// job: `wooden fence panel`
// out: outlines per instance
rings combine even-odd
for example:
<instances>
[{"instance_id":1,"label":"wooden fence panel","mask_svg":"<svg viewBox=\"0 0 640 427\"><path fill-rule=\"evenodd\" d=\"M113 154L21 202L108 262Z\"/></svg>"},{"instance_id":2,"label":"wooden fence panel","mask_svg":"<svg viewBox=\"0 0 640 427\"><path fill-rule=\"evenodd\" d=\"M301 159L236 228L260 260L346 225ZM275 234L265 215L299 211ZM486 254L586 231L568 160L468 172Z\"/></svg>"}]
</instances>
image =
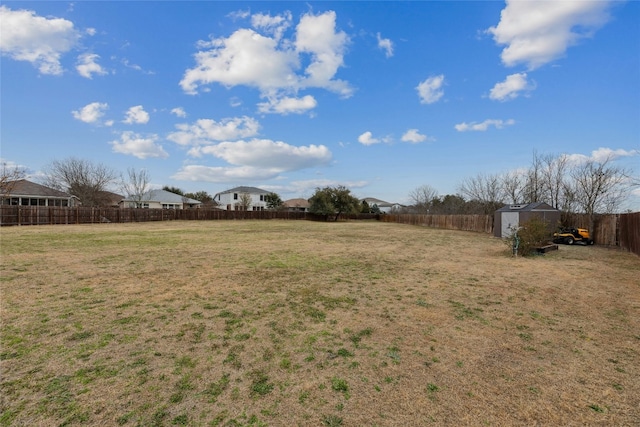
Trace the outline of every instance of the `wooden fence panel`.
<instances>
[{"instance_id":1,"label":"wooden fence panel","mask_svg":"<svg viewBox=\"0 0 640 427\"><path fill-rule=\"evenodd\" d=\"M493 230L493 215L432 215L410 214L387 214L381 216L380 219L385 222L394 222L415 225L425 226L433 228L480 232L490 234Z\"/></svg>"},{"instance_id":2,"label":"wooden fence panel","mask_svg":"<svg viewBox=\"0 0 640 427\"><path fill-rule=\"evenodd\" d=\"M633 213L629 213L620 215L619 226L619 246L623 249L640 256L640 212Z\"/></svg>"}]
</instances>

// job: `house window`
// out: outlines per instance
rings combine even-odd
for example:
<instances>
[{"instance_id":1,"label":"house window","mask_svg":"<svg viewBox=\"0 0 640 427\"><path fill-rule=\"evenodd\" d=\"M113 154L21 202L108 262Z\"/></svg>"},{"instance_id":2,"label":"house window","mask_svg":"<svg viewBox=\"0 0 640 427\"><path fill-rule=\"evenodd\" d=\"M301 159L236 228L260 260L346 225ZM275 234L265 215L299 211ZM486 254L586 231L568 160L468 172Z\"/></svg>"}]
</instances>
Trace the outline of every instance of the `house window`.
<instances>
[{"instance_id":1,"label":"house window","mask_svg":"<svg viewBox=\"0 0 640 427\"><path fill-rule=\"evenodd\" d=\"M264 195L261 194L260 197L260 201L264 201Z\"/></svg>"},{"instance_id":2,"label":"house window","mask_svg":"<svg viewBox=\"0 0 640 427\"><path fill-rule=\"evenodd\" d=\"M238 198L238 194L236 193L234 193L234 200L237 200Z\"/></svg>"},{"instance_id":3,"label":"house window","mask_svg":"<svg viewBox=\"0 0 640 427\"><path fill-rule=\"evenodd\" d=\"M165 209L177 209L178 207L178 205L176 204L162 204L162 208Z\"/></svg>"}]
</instances>

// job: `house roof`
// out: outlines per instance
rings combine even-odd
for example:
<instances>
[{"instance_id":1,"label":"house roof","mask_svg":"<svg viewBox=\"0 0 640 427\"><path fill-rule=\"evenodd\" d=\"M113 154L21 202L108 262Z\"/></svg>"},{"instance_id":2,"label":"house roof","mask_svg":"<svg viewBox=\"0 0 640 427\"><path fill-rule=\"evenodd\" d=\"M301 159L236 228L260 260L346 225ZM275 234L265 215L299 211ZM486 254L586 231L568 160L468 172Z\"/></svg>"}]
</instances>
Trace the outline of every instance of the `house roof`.
<instances>
[{"instance_id":1,"label":"house roof","mask_svg":"<svg viewBox=\"0 0 640 427\"><path fill-rule=\"evenodd\" d=\"M268 194L271 192L256 187L244 186L240 186L215 194L218 195L218 194L237 193L260 194Z\"/></svg>"},{"instance_id":2,"label":"house roof","mask_svg":"<svg viewBox=\"0 0 640 427\"><path fill-rule=\"evenodd\" d=\"M397 203L392 203L384 201L383 200L371 197L367 197L363 199L362 200L367 202L370 206L374 204L378 206L379 207L392 207L398 205Z\"/></svg>"},{"instance_id":3,"label":"house roof","mask_svg":"<svg viewBox=\"0 0 640 427\"><path fill-rule=\"evenodd\" d=\"M201 202L197 200L189 198L186 198L178 194L174 193L164 190L151 190L142 195L141 201L148 202L171 203L201 204ZM131 198L127 198L123 201L135 201Z\"/></svg>"},{"instance_id":4,"label":"house roof","mask_svg":"<svg viewBox=\"0 0 640 427\"><path fill-rule=\"evenodd\" d=\"M124 196L119 194L108 191L100 191L100 196L104 197L104 199L108 200L112 205L116 205L125 198Z\"/></svg>"},{"instance_id":5,"label":"house roof","mask_svg":"<svg viewBox=\"0 0 640 427\"><path fill-rule=\"evenodd\" d=\"M292 207L307 208L309 207L309 203L307 199L301 198L293 198L295 199L290 199L283 202L283 204L287 207Z\"/></svg>"},{"instance_id":6,"label":"house roof","mask_svg":"<svg viewBox=\"0 0 640 427\"><path fill-rule=\"evenodd\" d=\"M25 179L14 181L10 181L7 185L11 190L9 194L14 197L42 197L51 198L68 199L75 196L69 194L49 187L32 182Z\"/></svg>"},{"instance_id":7,"label":"house roof","mask_svg":"<svg viewBox=\"0 0 640 427\"><path fill-rule=\"evenodd\" d=\"M520 212L527 211L525 212L538 211L559 211L546 203L542 202L533 202L535 203L523 204L515 204L507 205L497 210L497 212Z\"/></svg>"}]
</instances>

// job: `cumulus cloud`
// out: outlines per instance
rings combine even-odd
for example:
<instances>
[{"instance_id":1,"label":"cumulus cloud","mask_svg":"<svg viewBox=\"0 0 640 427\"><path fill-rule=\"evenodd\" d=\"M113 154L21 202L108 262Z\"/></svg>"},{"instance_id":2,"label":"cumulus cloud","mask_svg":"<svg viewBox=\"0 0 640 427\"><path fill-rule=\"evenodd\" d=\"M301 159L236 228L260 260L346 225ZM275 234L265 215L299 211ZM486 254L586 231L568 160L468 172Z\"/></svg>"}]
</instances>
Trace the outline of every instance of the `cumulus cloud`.
<instances>
[{"instance_id":1,"label":"cumulus cloud","mask_svg":"<svg viewBox=\"0 0 640 427\"><path fill-rule=\"evenodd\" d=\"M218 183L225 183L242 181L263 180L272 179L278 175L280 171L262 169L251 167L213 167L201 165L186 165L170 177L173 179L185 181L198 181Z\"/></svg>"},{"instance_id":2,"label":"cumulus cloud","mask_svg":"<svg viewBox=\"0 0 640 427\"><path fill-rule=\"evenodd\" d=\"M217 144L203 147L199 150L204 154L209 154L224 160L232 165L247 166L283 172L304 169L328 164L332 157L330 150L325 145L293 146L280 141L274 141L266 139L253 139L248 141L224 142Z\"/></svg>"},{"instance_id":3,"label":"cumulus cloud","mask_svg":"<svg viewBox=\"0 0 640 427\"><path fill-rule=\"evenodd\" d=\"M93 102L81 108L81 109L72 111L72 116L76 119L86 123L90 123L94 124L99 123L99 120L104 116L105 112L108 108L108 103Z\"/></svg>"},{"instance_id":4,"label":"cumulus cloud","mask_svg":"<svg viewBox=\"0 0 640 427\"><path fill-rule=\"evenodd\" d=\"M418 129L410 129L405 132L401 138L401 141L405 142L414 143L418 143L423 142L427 140L427 136L419 133Z\"/></svg>"},{"instance_id":5,"label":"cumulus cloud","mask_svg":"<svg viewBox=\"0 0 640 427\"><path fill-rule=\"evenodd\" d=\"M184 167L172 177L176 179L215 182L225 182L243 180L247 181L272 179L283 173L314 167L327 165L331 160L332 155L329 149L323 145L295 146L279 141L274 141L266 139L255 139L247 141L223 142L213 145L192 148L191 152L196 152L201 155L210 155L223 160L232 166L214 167L199 165L189 165Z\"/></svg>"},{"instance_id":6,"label":"cumulus cloud","mask_svg":"<svg viewBox=\"0 0 640 427\"><path fill-rule=\"evenodd\" d=\"M195 94L205 86L215 83L228 87L242 85L257 88L263 97L270 99L287 97L307 88L322 88L339 94L346 97L351 95L353 91L348 83L335 78L338 69L344 65L344 53L350 38L345 33L336 29L336 12L329 11L319 15L307 14L303 15L295 29L293 37L287 38L283 35L292 23L290 12L276 16L257 14L252 16L253 28L243 28L236 31L228 37L223 37L197 43L200 49L194 56L196 63L195 67L186 70L179 84L187 94ZM303 62L309 64L302 70Z\"/></svg>"},{"instance_id":7,"label":"cumulus cloud","mask_svg":"<svg viewBox=\"0 0 640 427\"><path fill-rule=\"evenodd\" d=\"M144 109L142 105L137 105L139 106L134 106L129 108L125 115L125 120L124 118L123 123L130 124L145 124L149 122L150 117L148 113Z\"/></svg>"},{"instance_id":8,"label":"cumulus cloud","mask_svg":"<svg viewBox=\"0 0 640 427\"><path fill-rule=\"evenodd\" d=\"M287 97L270 99L266 102L258 104L258 110L262 113L274 113L286 115L291 113L296 114L302 114L317 107L317 102L314 97L310 95L307 95L301 98Z\"/></svg>"},{"instance_id":9,"label":"cumulus cloud","mask_svg":"<svg viewBox=\"0 0 640 427\"><path fill-rule=\"evenodd\" d=\"M527 79L527 73L518 73L507 76L504 82L497 83L491 90L490 93L489 98L493 100L501 101L501 102L517 98L522 92L526 93L534 89L535 85L528 82Z\"/></svg>"},{"instance_id":10,"label":"cumulus cloud","mask_svg":"<svg viewBox=\"0 0 640 427\"><path fill-rule=\"evenodd\" d=\"M76 67L76 69L81 76L90 79L92 79L93 74L102 75L108 74L106 70L96 62L100 57L99 55L91 53L86 53L78 56L78 61Z\"/></svg>"},{"instance_id":11,"label":"cumulus cloud","mask_svg":"<svg viewBox=\"0 0 640 427\"><path fill-rule=\"evenodd\" d=\"M127 131L120 134L120 139L112 141L110 143L114 152L129 155L131 155L140 159L155 158L164 158L168 157L168 154L161 145L157 144L158 136L156 135L152 135L145 137L139 134L129 131Z\"/></svg>"},{"instance_id":12,"label":"cumulus cloud","mask_svg":"<svg viewBox=\"0 0 640 427\"><path fill-rule=\"evenodd\" d=\"M13 10L3 5L0 9L0 50L2 54L19 61L26 61L36 66L41 74L60 75L64 72L60 62L61 56L75 47L81 36L72 22L61 18L48 18L37 16L34 11L26 10Z\"/></svg>"},{"instance_id":13,"label":"cumulus cloud","mask_svg":"<svg viewBox=\"0 0 640 427\"><path fill-rule=\"evenodd\" d=\"M168 139L180 145L209 145L217 141L236 140L256 136L260 127L259 124L255 119L245 116L241 117L223 119L219 122L211 119L200 119L192 124L180 124L176 125L177 131L169 134Z\"/></svg>"},{"instance_id":14,"label":"cumulus cloud","mask_svg":"<svg viewBox=\"0 0 640 427\"><path fill-rule=\"evenodd\" d=\"M490 127L494 127L497 129L503 129L504 127L513 125L516 122L512 119L504 120L489 119L479 123L474 122L470 123L463 122L454 126L456 130L460 132L473 131L487 131Z\"/></svg>"},{"instance_id":15,"label":"cumulus cloud","mask_svg":"<svg viewBox=\"0 0 640 427\"><path fill-rule=\"evenodd\" d=\"M263 30L266 34L272 34L277 42L282 38L283 34L292 24L292 16L291 12L287 11L280 15L272 16L268 14L257 13L251 16L251 22L253 27L259 30Z\"/></svg>"},{"instance_id":16,"label":"cumulus cloud","mask_svg":"<svg viewBox=\"0 0 640 427\"><path fill-rule=\"evenodd\" d=\"M579 164L591 160L598 162L602 162L610 160L614 160L619 158L626 157L640 156L640 150L634 150L614 149L602 147L592 151L590 156L582 154L567 154L565 156L571 164Z\"/></svg>"},{"instance_id":17,"label":"cumulus cloud","mask_svg":"<svg viewBox=\"0 0 640 427\"><path fill-rule=\"evenodd\" d=\"M441 74L436 76L432 76L428 78L422 82L416 87L422 104L431 104L436 102L441 99L444 94L444 92L442 88L444 84L444 76L445 75Z\"/></svg>"},{"instance_id":18,"label":"cumulus cloud","mask_svg":"<svg viewBox=\"0 0 640 427\"><path fill-rule=\"evenodd\" d=\"M497 45L506 45L501 54L502 63L506 66L513 66L519 64L526 64L531 71L564 55L568 47L577 44L580 40L592 36L596 30L606 23L609 19L608 9L613 2L609 1L528 1L507 0L506 6L501 13L501 19L497 26L488 28L487 32L492 35Z\"/></svg>"},{"instance_id":19,"label":"cumulus cloud","mask_svg":"<svg viewBox=\"0 0 640 427\"><path fill-rule=\"evenodd\" d=\"M378 47L384 51L387 58L388 58L392 57L394 52L393 43L390 39L384 38L382 38L380 33L377 33L377 35Z\"/></svg>"},{"instance_id":20,"label":"cumulus cloud","mask_svg":"<svg viewBox=\"0 0 640 427\"><path fill-rule=\"evenodd\" d=\"M171 110L171 113L177 116L177 117L184 118L188 115L182 107L176 107Z\"/></svg>"},{"instance_id":21,"label":"cumulus cloud","mask_svg":"<svg viewBox=\"0 0 640 427\"><path fill-rule=\"evenodd\" d=\"M358 137L358 141L362 144L366 146L372 145L381 142L379 139L373 137L372 132L368 131L366 131Z\"/></svg>"}]
</instances>

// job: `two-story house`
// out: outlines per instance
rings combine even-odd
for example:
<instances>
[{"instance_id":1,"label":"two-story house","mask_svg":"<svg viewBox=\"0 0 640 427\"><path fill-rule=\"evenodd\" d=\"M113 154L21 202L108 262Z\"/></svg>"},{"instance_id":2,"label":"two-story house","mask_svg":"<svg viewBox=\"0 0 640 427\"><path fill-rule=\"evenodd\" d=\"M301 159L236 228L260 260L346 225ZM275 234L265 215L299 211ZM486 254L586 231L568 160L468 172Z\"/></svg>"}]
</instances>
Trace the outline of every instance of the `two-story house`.
<instances>
[{"instance_id":1,"label":"two-story house","mask_svg":"<svg viewBox=\"0 0 640 427\"><path fill-rule=\"evenodd\" d=\"M265 196L271 192L254 187L240 186L218 193L214 197L214 201L218 204L218 208L225 210L263 210L267 208Z\"/></svg>"}]
</instances>

